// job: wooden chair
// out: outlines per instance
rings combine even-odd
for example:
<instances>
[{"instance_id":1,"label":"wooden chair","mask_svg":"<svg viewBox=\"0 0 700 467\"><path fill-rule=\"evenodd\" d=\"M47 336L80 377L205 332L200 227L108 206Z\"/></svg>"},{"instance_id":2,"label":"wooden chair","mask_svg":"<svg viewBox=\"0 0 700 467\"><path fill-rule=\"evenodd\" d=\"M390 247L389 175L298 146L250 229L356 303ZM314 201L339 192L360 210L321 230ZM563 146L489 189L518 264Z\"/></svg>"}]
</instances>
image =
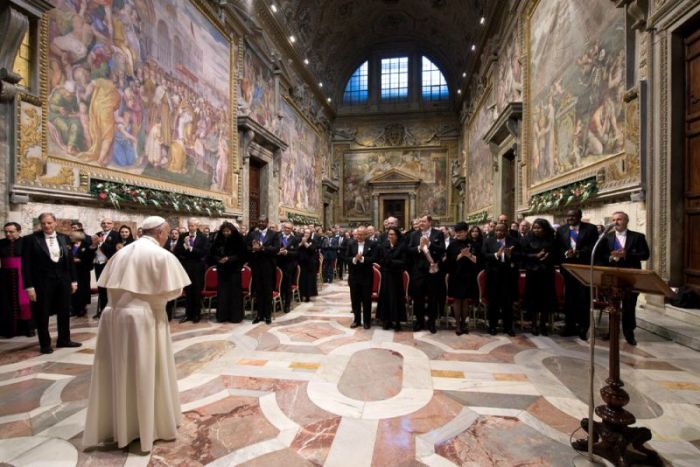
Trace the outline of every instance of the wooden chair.
<instances>
[{"instance_id":1,"label":"wooden chair","mask_svg":"<svg viewBox=\"0 0 700 467\"><path fill-rule=\"evenodd\" d=\"M217 297L218 291L218 274L216 266L210 266L206 271L204 277L204 284L203 289L200 293L201 297L203 301L208 299L208 317L210 318L211 314L212 302L215 297Z\"/></svg>"},{"instance_id":2,"label":"wooden chair","mask_svg":"<svg viewBox=\"0 0 700 467\"><path fill-rule=\"evenodd\" d=\"M371 297L373 302L378 302L381 286L381 273L379 269L373 267L373 276L372 293Z\"/></svg>"},{"instance_id":3,"label":"wooden chair","mask_svg":"<svg viewBox=\"0 0 700 467\"><path fill-rule=\"evenodd\" d=\"M276 267L275 274L275 285L272 294L272 310L271 314L273 320L275 317L275 313L278 306L281 313L283 310L283 306L281 298L281 285L283 277L283 271L278 267Z\"/></svg>"},{"instance_id":4,"label":"wooden chair","mask_svg":"<svg viewBox=\"0 0 700 467\"><path fill-rule=\"evenodd\" d=\"M298 283L299 283L300 273L301 268L298 264L292 279L291 289L292 291L292 300L295 300L300 303L301 301L300 293Z\"/></svg>"}]
</instances>

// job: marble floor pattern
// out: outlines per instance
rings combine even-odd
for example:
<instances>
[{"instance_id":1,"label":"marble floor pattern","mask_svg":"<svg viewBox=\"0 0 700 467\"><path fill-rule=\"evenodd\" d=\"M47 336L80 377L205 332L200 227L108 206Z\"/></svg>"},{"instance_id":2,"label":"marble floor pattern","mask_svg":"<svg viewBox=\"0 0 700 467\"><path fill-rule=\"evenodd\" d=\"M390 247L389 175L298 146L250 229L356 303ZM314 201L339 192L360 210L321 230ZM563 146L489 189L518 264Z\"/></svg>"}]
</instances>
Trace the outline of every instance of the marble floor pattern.
<instances>
[{"instance_id":1,"label":"marble floor pattern","mask_svg":"<svg viewBox=\"0 0 700 467\"><path fill-rule=\"evenodd\" d=\"M108 446L84 451L81 442L89 380L95 345L96 322L88 318L72 319L72 337L84 345L78 349L57 349L52 355L41 355L35 338L0 339L0 465L196 466L201 465L291 466L313 465L346 466L472 465L485 466L571 465L576 454L568 444L582 417L587 415L587 345L574 338L490 335L479 329L459 338L452 330L441 329L438 333L352 329L348 289L343 281L326 286L314 302L301 304L287 315L278 316L272 324L219 324L205 320L197 324L171 324L183 414L177 440L157 442L151 454L139 453L137 441L124 451ZM669 465L697 465L700 460L700 361L698 353L639 330L637 347L621 344L622 377L632 400L628 407L653 434L652 445ZM607 342L598 343L596 388L601 387L607 373Z\"/></svg>"}]
</instances>

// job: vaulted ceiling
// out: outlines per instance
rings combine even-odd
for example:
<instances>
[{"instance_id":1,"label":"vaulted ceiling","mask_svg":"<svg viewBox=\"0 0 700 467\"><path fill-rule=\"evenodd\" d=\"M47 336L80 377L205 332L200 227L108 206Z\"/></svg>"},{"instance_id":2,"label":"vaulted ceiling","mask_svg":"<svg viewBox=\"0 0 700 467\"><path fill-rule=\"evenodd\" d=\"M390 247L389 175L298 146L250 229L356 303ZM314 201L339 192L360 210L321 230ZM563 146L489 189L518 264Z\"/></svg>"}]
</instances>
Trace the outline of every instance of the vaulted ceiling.
<instances>
[{"instance_id":1,"label":"vaulted ceiling","mask_svg":"<svg viewBox=\"0 0 700 467\"><path fill-rule=\"evenodd\" d=\"M388 51L394 48L412 48L428 55L441 67L449 84L459 86L465 72L470 74L478 53L471 51L471 44L481 44L497 2L492 0L271 0L269 6L274 5L277 11L273 15L283 30L297 39L294 45L300 56L309 59L308 68L316 79L323 82L328 92L332 94L341 90L350 74L373 50ZM480 24L480 18L483 14L486 18L485 25Z\"/></svg>"}]
</instances>

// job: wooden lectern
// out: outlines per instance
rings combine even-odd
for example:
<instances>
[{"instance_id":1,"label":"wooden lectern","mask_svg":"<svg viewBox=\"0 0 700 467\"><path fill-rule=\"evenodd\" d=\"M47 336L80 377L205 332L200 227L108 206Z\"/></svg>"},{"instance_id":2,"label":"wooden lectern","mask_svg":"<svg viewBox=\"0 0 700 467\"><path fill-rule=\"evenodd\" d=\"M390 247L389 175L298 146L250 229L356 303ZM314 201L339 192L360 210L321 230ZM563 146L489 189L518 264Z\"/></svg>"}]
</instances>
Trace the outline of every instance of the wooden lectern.
<instances>
[{"instance_id":1,"label":"wooden lectern","mask_svg":"<svg viewBox=\"0 0 700 467\"><path fill-rule=\"evenodd\" d=\"M640 463L647 465L662 465L660 458L656 452L643 445L652 438L650 429L643 427L629 427L636 422L635 416L623 408L629 401L629 397L620 378L619 348L620 318L622 300L626 295L634 292L661 295L671 298L675 295L665 282L653 271L635 269L594 266L592 275L589 265L566 264L562 266L587 287L591 284L607 297L607 309L610 315L609 324L610 341L609 356L609 375L604 386L600 391L603 401L607 404L596 407L595 413L602 419L602 423L594 421L594 440L593 452L618 466L625 466ZM572 446L579 451L587 450L588 439L572 441ZM588 433L589 418L584 418L581 422L581 427ZM627 451L630 443L639 455Z\"/></svg>"}]
</instances>

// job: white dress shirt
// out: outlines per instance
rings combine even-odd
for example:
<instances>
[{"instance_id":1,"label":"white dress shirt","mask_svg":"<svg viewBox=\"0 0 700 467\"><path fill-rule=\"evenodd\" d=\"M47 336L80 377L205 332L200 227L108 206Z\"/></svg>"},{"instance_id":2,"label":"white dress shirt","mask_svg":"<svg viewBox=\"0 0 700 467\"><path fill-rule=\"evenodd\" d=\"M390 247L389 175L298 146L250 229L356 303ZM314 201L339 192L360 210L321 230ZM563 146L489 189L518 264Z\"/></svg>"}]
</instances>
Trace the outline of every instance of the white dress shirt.
<instances>
[{"instance_id":1,"label":"white dress shirt","mask_svg":"<svg viewBox=\"0 0 700 467\"><path fill-rule=\"evenodd\" d=\"M59 243L58 242L57 235L55 232L51 235L44 234L45 239L51 259L54 263L58 263L60 259L61 252Z\"/></svg>"},{"instance_id":2,"label":"white dress shirt","mask_svg":"<svg viewBox=\"0 0 700 467\"><path fill-rule=\"evenodd\" d=\"M623 249L624 249L626 244L627 230L622 231L624 232L619 232L615 231L615 235L618 242Z\"/></svg>"},{"instance_id":3,"label":"white dress shirt","mask_svg":"<svg viewBox=\"0 0 700 467\"><path fill-rule=\"evenodd\" d=\"M364 251L364 242L358 242L358 254L363 255ZM357 258L355 257L353 257L353 261L352 259L353 264L357 264ZM363 256L360 262L363 263L364 263L364 256Z\"/></svg>"}]
</instances>

